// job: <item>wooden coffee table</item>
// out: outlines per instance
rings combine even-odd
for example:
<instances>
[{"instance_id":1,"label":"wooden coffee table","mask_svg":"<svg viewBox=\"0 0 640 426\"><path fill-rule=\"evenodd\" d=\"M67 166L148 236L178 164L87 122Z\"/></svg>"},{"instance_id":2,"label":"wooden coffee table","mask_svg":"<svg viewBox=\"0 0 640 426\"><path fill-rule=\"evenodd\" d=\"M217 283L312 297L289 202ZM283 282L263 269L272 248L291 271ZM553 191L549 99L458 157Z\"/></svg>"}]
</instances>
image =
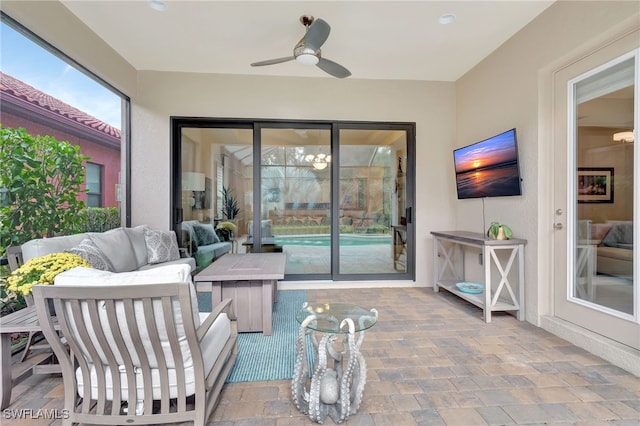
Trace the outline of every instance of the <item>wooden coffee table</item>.
<instances>
[{"instance_id":1,"label":"wooden coffee table","mask_svg":"<svg viewBox=\"0 0 640 426\"><path fill-rule=\"evenodd\" d=\"M248 253L246 254L226 254L204 269L193 278L197 292L211 292L212 306L215 306L224 299L229 298L233 299L233 310L237 318L238 332L257 332L261 331L266 335L272 335L272 316L273 304L277 299L277 282L284 278L286 255L282 253Z\"/></svg>"}]
</instances>

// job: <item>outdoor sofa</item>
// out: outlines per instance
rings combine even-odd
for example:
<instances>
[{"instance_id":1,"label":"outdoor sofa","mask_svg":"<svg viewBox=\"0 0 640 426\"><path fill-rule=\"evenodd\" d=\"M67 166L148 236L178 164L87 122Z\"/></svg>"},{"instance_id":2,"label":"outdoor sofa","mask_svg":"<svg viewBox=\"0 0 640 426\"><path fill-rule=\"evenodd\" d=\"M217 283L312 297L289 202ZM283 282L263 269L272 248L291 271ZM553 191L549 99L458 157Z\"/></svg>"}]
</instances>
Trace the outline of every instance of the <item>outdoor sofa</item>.
<instances>
[{"instance_id":1,"label":"outdoor sofa","mask_svg":"<svg viewBox=\"0 0 640 426\"><path fill-rule=\"evenodd\" d=\"M127 272L150 269L160 266L176 264L187 264L194 272L196 268L196 261L190 257L181 257L175 233L171 231L154 230L145 225L130 228L118 228L100 233L92 232L31 240L21 245L22 258L25 262L30 259L52 253L63 252L69 252L77 254L86 259L94 268L111 272Z\"/></svg>"}]
</instances>

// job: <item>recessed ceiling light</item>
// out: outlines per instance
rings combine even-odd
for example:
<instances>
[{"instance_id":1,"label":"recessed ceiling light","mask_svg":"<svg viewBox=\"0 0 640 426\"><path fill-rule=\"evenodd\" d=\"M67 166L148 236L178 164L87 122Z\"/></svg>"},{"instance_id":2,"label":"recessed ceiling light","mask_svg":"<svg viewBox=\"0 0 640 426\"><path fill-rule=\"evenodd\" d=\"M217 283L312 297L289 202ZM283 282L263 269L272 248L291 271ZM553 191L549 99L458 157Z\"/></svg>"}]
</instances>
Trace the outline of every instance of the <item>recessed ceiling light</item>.
<instances>
[{"instance_id":1,"label":"recessed ceiling light","mask_svg":"<svg viewBox=\"0 0 640 426\"><path fill-rule=\"evenodd\" d=\"M439 23L443 25L451 24L451 23L455 22L456 18L456 15L452 13L447 13L442 15L441 15L438 20Z\"/></svg>"},{"instance_id":2,"label":"recessed ceiling light","mask_svg":"<svg viewBox=\"0 0 640 426\"><path fill-rule=\"evenodd\" d=\"M168 6L166 2L163 0L148 0L148 5L153 9L159 11L163 11L167 10Z\"/></svg>"}]
</instances>

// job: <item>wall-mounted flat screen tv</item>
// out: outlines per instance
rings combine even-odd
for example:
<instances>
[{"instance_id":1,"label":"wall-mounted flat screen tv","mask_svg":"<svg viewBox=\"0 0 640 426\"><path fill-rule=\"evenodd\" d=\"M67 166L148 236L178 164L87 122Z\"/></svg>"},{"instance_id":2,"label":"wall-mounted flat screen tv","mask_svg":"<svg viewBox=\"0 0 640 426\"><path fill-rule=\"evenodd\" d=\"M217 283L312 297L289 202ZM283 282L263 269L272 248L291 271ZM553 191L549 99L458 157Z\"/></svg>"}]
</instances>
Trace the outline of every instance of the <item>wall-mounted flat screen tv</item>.
<instances>
[{"instance_id":1,"label":"wall-mounted flat screen tv","mask_svg":"<svg viewBox=\"0 0 640 426\"><path fill-rule=\"evenodd\" d=\"M453 151L458 199L512 196L521 195L521 179L519 171L516 130L512 129L487 139Z\"/></svg>"}]
</instances>

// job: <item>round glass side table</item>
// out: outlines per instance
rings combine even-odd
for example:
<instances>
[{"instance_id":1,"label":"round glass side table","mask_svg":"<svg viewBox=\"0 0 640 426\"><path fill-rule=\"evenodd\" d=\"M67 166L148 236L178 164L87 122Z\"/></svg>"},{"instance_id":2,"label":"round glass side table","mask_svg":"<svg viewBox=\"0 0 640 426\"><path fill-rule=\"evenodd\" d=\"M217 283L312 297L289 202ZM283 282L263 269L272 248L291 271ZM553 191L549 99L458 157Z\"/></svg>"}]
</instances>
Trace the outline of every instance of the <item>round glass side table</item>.
<instances>
[{"instance_id":1,"label":"round glass side table","mask_svg":"<svg viewBox=\"0 0 640 426\"><path fill-rule=\"evenodd\" d=\"M322 424L328 414L335 423L342 423L348 416L356 413L360 405L366 379L366 363L360 351L366 330L376 324L379 314L376 309L367 310L356 305L338 303L316 304L305 303L295 317L301 326L296 342L296 359L291 386L293 402L302 413L307 414L312 421ZM309 381L308 338L313 346L313 370Z\"/></svg>"}]
</instances>

